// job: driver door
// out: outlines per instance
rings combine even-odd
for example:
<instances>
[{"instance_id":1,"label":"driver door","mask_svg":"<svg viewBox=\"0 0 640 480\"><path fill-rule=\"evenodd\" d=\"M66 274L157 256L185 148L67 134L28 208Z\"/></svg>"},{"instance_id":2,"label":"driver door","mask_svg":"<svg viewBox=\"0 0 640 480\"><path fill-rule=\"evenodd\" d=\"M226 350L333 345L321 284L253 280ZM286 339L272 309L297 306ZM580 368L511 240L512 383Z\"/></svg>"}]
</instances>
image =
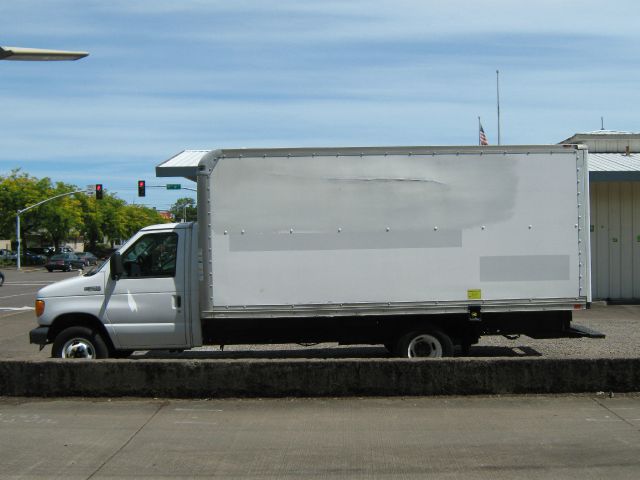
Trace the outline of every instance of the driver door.
<instances>
[{"instance_id":1,"label":"driver door","mask_svg":"<svg viewBox=\"0 0 640 480\"><path fill-rule=\"evenodd\" d=\"M185 348L187 341L185 310L182 303L184 297L185 269L184 255L185 230L168 231L146 233L136 240L122 255L125 272L117 281L109 278L105 298L105 315L109 327L114 333L121 348Z\"/></svg>"}]
</instances>

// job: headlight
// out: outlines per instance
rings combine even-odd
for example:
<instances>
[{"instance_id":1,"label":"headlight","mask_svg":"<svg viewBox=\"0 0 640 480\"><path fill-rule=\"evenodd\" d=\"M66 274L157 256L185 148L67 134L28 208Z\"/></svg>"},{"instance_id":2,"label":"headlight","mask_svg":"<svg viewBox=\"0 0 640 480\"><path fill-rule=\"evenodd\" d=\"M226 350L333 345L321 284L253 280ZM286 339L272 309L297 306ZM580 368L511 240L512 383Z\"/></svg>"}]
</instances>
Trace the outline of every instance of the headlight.
<instances>
[{"instance_id":1,"label":"headlight","mask_svg":"<svg viewBox=\"0 0 640 480\"><path fill-rule=\"evenodd\" d=\"M41 316L44 312L45 308L45 302L46 301L37 299L35 302L35 312L37 317Z\"/></svg>"}]
</instances>

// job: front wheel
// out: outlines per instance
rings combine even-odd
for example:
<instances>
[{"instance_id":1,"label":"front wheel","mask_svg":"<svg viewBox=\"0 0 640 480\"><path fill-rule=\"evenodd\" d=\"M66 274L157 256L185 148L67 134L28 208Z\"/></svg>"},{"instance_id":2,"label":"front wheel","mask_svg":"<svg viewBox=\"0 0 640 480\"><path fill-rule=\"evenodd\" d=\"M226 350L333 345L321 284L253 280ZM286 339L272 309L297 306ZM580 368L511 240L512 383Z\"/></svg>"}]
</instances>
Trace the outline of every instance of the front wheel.
<instances>
[{"instance_id":1,"label":"front wheel","mask_svg":"<svg viewBox=\"0 0 640 480\"><path fill-rule=\"evenodd\" d=\"M436 358L453 356L453 343L449 336L437 328L426 326L411 331L401 336L395 344L394 355L403 358Z\"/></svg>"},{"instance_id":2,"label":"front wheel","mask_svg":"<svg viewBox=\"0 0 640 480\"><path fill-rule=\"evenodd\" d=\"M103 339L99 333L87 327L76 326L65 329L56 336L52 349L52 357L57 358L75 358L94 359L107 358L109 355L108 349Z\"/></svg>"}]
</instances>

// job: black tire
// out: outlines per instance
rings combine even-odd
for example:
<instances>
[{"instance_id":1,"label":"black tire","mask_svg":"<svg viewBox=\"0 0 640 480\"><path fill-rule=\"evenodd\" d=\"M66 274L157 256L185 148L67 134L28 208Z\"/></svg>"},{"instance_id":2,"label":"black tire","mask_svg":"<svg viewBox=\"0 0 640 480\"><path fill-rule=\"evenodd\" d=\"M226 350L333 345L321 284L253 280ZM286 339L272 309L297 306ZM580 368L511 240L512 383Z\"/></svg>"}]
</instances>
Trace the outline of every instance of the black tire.
<instances>
[{"instance_id":1,"label":"black tire","mask_svg":"<svg viewBox=\"0 0 640 480\"><path fill-rule=\"evenodd\" d=\"M47 268L47 270L50 274L53 270L53 268Z\"/></svg>"},{"instance_id":2,"label":"black tire","mask_svg":"<svg viewBox=\"0 0 640 480\"><path fill-rule=\"evenodd\" d=\"M3 284L5 279L4 274L3 275L1 271L0 274L0 288Z\"/></svg>"},{"instance_id":3,"label":"black tire","mask_svg":"<svg viewBox=\"0 0 640 480\"><path fill-rule=\"evenodd\" d=\"M97 359L108 358L109 354L108 348L103 338L98 332L87 327L76 326L65 329L56 336L52 349L52 357L57 358L76 358Z\"/></svg>"},{"instance_id":4,"label":"black tire","mask_svg":"<svg viewBox=\"0 0 640 480\"><path fill-rule=\"evenodd\" d=\"M400 336L395 343L393 354L398 357L405 358L420 358L427 357L431 358L448 357L453 355L453 343L450 337L442 331L434 327L425 325L412 330Z\"/></svg>"}]
</instances>

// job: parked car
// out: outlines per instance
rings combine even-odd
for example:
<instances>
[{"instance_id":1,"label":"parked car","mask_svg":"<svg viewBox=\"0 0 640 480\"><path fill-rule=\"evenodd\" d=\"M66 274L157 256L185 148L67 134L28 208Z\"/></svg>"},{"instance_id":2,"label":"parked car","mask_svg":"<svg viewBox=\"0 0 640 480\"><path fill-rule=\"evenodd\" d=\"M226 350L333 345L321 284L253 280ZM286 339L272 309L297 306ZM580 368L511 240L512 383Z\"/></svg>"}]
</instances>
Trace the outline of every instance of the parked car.
<instances>
[{"instance_id":1,"label":"parked car","mask_svg":"<svg viewBox=\"0 0 640 480\"><path fill-rule=\"evenodd\" d=\"M21 260L22 264L27 265L43 265L47 262L48 258L44 255L34 252L30 250L26 250L23 254Z\"/></svg>"},{"instance_id":2,"label":"parked car","mask_svg":"<svg viewBox=\"0 0 640 480\"><path fill-rule=\"evenodd\" d=\"M17 256L16 253L10 250L6 249L0 249L0 259L7 260L16 260Z\"/></svg>"},{"instance_id":3,"label":"parked car","mask_svg":"<svg viewBox=\"0 0 640 480\"><path fill-rule=\"evenodd\" d=\"M62 253L51 256L45 266L45 267L50 273L54 270L70 271L73 269L84 269L84 261L78 258L75 254L69 253Z\"/></svg>"},{"instance_id":4,"label":"parked car","mask_svg":"<svg viewBox=\"0 0 640 480\"><path fill-rule=\"evenodd\" d=\"M96 265L98 261L98 259L93 253L89 252L78 252L74 254L83 261L85 266Z\"/></svg>"},{"instance_id":5,"label":"parked car","mask_svg":"<svg viewBox=\"0 0 640 480\"><path fill-rule=\"evenodd\" d=\"M29 247L29 251L30 251L36 254L43 255L44 257L48 257L54 254L55 252L53 247Z\"/></svg>"}]
</instances>

